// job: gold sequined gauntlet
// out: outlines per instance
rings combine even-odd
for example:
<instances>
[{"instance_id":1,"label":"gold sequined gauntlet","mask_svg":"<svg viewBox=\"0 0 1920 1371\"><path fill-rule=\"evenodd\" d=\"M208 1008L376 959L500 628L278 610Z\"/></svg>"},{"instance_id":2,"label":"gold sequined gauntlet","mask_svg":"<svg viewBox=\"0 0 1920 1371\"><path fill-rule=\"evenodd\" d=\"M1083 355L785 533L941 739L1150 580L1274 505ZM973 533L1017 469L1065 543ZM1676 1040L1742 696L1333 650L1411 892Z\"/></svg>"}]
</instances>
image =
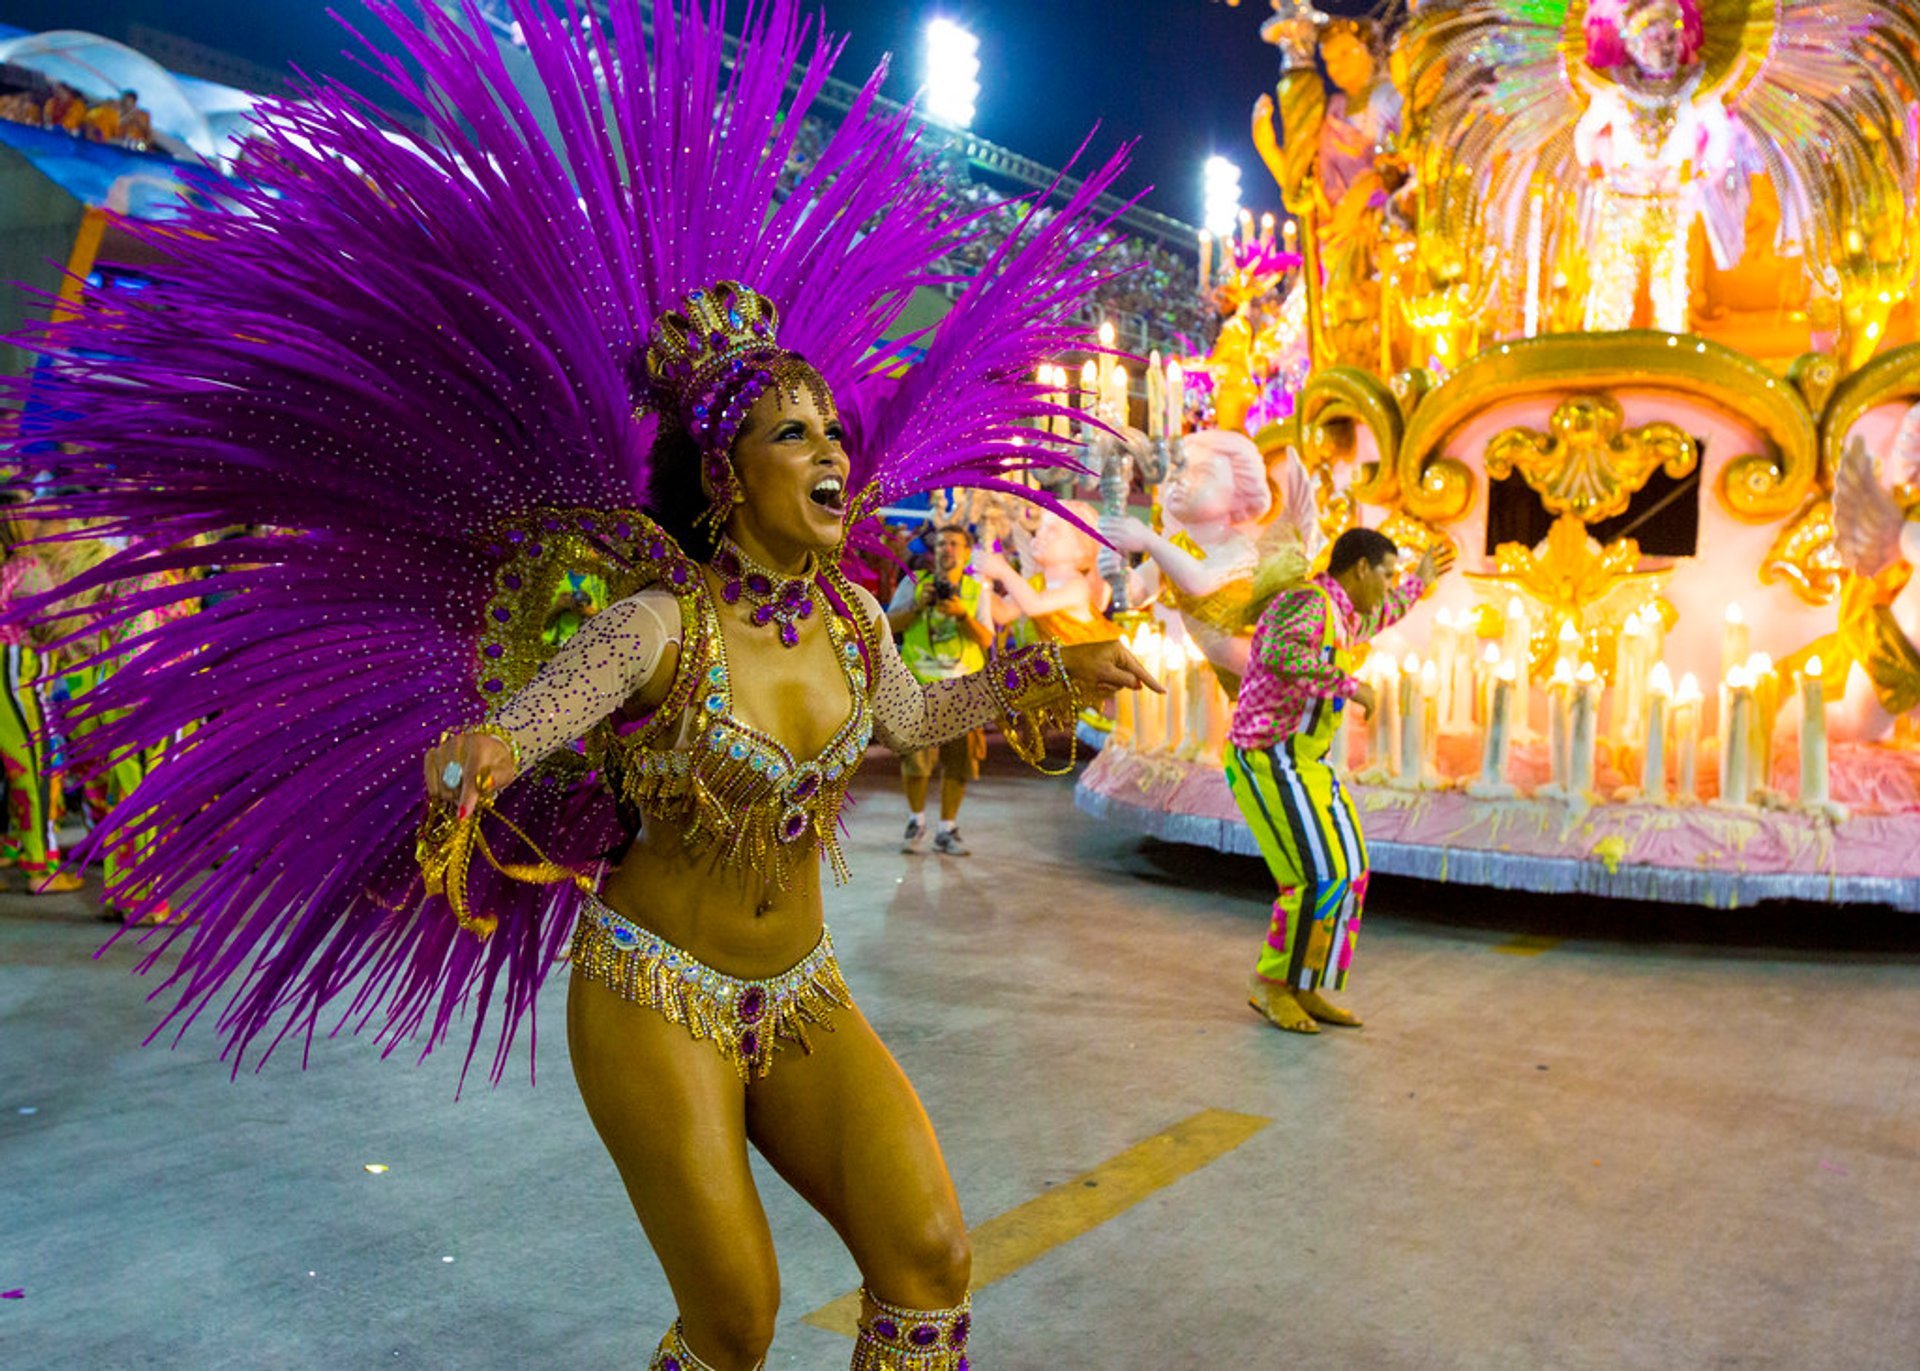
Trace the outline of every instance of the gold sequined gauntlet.
<instances>
[{"instance_id":1,"label":"gold sequined gauntlet","mask_svg":"<svg viewBox=\"0 0 1920 1371\"><path fill-rule=\"evenodd\" d=\"M892 1306L866 1290L862 1293L875 1312L863 1316L849 1371L969 1371L965 1349L970 1329L970 1297L949 1310L919 1311Z\"/></svg>"},{"instance_id":2,"label":"gold sequined gauntlet","mask_svg":"<svg viewBox=\"0 0 1920 1371\"><path fill-rule=\"evenodd\" d=\"M987 682L1003 715L1002 730L1018 756L1045 775L1064 775L1071 771L1077 754L1077 737L1073 733L1081 706L1057 643L1043 642L995 656L986 667ZM1046 767L1045 731L1056 726L1068 728L1072 740L1066 765L1057 771Z\"/></svg>"}]
</instances>

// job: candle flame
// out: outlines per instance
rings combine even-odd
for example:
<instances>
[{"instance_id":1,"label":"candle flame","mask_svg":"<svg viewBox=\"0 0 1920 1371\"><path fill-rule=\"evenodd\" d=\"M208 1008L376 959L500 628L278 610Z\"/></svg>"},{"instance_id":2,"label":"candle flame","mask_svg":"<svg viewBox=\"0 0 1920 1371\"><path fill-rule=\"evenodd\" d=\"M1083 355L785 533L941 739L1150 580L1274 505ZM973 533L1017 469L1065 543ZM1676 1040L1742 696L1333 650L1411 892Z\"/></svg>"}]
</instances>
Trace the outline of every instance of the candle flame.
<instances>
[{"instance_id":1,"label":"candle flame","mask_svg":"<svg viewBox=\"0 0 1920 1371\"><path fill-rule=\"evenodd\" d=\"M1098 334L1100 345L1104 348L1110 348L1114 346L1116 339L1116 332L1115 327L1111 320L1103 320L1099 327Z\"/></svg>"},{"instance_id":2,"label":"candle flame","mask_svg":"<svg viewBox=\"0 0 1920 1371\"><path fill-rule=\"evenodd\" d=\"M1557 636L1559 642L1563 648L1576 647L1582 637L1570 619L1562 623Z\"/></svg>"},{"instance_id":3,"label":"candle flame","mask_svg":"<svg viewBox=\"0 0 1920 1371\"><path fill-rule=\"evenodd\" d=\"M1679 684L1677 692L1677 701L1681 703L1696 703L1701 700L1702 695L1697 678L1693 673L1684 673Z\"/></svg>"},{"instance_id":4,"label":"candle flame","mask_svg":"<svg viewBox=\"0 0 1920 1371\"><path fill-rule=\"evenodd\" d=\"M1751 679L1756 683L1760 677L1772 674L1774 668L1774 664L1769 654L1762 652L1756 652L1751 655L1746 664L1746 669Z\"/></svg>"},{"instance_id":5,"label":"candle flame","mask_svg":"<svg viewBox=\"0 0 1920 1371\"><path fill-rule=\"evenodd\" d=\"M1484 651L1483 660L1487 665L1492 666L1500 662L1500 654L1497 645L1489 643Z\"/></svg>"},{"instance_id":6,"label":"candle flame","mask_svg":"<svg viewBox=\"0 0 1920 1371\"><path fill-rule=\"evenodd\" d=\"M1729 690L1742 691L1751 689L1752 679L1748 669L1740 666L1735 666L1727 671L1724 683Z\"/></svg>"},{"instance_id":7,"label":"candle flame","mask_svg":"<svg viewBox=\"0 0 1920 1371\"><path fill-rule=\"evenodd\" d=\"M1495 674L1502 683L1511 684L1515 682L1517 675L1515 664L1509 662L1501 662Z\"/></svg>"},{"instance_id":8,"label":"candle flame","mask_svg":"<svg viewBox=\"0 0 1920 1371\"><path fill-rule=\"evenodd\" d=\"M1409 675L1417 675L1420 669L1421 663L1416 653L1409 651L1402 662L1402 669Z\"/></svg>"},{"instance_id":9,"label":"candle flame","mask_svg":"<svg viewBox=\"0 0 1920 1371\"><path fill-rule=\"evenodd\" d=\"M1725 611L1725 621L1732 626L1744 623L1744 614L1738 602L1730 602Z\"/></svg>"},{"instance_id":10,"label":"candle flame","mask_svg":"<svg viewBox=\"0 0 1920 1371\"><path fill-rule=\"evenodd\" d=\"M1582 662L1576 676L1577 681L1583 685L1591 684L1598 679L1597 672L1592 663L1588 662Z\"/></svg>"},{"instance_id":11,"label":"candle flame","mask_svg":"<svg viewBox=\"0 0 1920 1371\"><path fill-rule=\"evenodd\" d=\"M1669 669L1665 662L1657 662L1650 671L1648 678L1648 688L1651 693L1664 697L1670 697L1673 693L1673 680Z\"/></svg>"},{"instance_id":12,"label":"candle flame","mask_svg":"<svg viewBox=\"0 0 1920 1371\"><path fill-rule=\"evenodd\" d=\"M1821 679L1824 674L1822 661L1819 656L1815 655L1809 657L1803 667L1803 675L1810 679Z\"/></svg>"}]
</instances>

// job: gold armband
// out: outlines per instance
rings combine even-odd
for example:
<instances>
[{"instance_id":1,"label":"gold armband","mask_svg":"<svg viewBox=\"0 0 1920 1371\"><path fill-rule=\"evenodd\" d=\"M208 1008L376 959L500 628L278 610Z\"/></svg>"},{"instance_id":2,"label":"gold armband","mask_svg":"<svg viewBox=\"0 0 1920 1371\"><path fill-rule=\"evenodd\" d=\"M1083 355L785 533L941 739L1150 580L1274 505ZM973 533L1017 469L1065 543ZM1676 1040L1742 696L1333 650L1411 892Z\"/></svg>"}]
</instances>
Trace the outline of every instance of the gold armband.
<instances>
[{"instance_id":1,"label":"gold armband","mask_svg":"<svg viewBox=\"0 0 1920 1371\"><path fill-rule=\"evenodd\" d=\"M1057 643L1047 642L1024 647L992 659L986 668L989 687L1003 715L1002 730L1018 756L1044 775L1064 775L1070 773L1077 758L1077 735L1074 731L1081 705ZM1045 734L1048 727L1067 726L1072 740L1065 768L1050 771L1046 764Z\"/></svg>"},{"instance_id":2,"label":"gold armband","mask_svg":"<svg viewBox=\"0 0 1920 1371\"><path fill-rule=\"evenodd\" d=\"M503 743L509 750L515 776L519 775L524 768L521 748L514 736L499 724L491 721L483 722L461 728L444 730L440 736L439 743L444 745L461 737L472 736L489 736Z\"/></svg>"}]
</instances>

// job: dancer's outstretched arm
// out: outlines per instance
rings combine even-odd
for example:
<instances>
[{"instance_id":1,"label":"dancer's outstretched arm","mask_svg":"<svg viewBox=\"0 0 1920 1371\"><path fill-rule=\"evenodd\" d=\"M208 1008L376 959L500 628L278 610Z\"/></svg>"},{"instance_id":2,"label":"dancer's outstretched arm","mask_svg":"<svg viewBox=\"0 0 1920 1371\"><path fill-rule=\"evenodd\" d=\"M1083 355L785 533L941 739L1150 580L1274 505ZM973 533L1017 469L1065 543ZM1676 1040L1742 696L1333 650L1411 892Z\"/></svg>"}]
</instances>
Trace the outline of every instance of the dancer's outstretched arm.
<instances>
[{"instance_id":1,"label":"dancer's outstretched arm","mask_svg":"<svg viewBox=\"0 0 1920 1371\"><path fill-rule=\"evenodd\" d=\"M663 698L677 667L681 622L675 598L665 591L646 590L620 601L588 620L555 654L526 686L507 700L488 723L501 733L467 731L448 738L426 754L427 789L434 799L470 808L482 793L497 793L518 774L561 745L578 738L625 703L645 711ZM448 785L449 763L460 766L457 785Z\"/></svg>"}]
</instances>

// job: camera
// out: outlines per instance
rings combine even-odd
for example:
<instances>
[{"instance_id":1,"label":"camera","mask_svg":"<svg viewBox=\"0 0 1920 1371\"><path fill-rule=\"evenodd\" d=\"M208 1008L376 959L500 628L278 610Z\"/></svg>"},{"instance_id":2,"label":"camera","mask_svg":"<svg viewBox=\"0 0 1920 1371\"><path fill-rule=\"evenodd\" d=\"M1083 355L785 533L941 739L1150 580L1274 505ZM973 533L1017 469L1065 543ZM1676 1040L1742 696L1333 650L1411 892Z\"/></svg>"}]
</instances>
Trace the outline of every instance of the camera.
<instances>
[{"instance_id":1,"label":"camera","mask_svg":"<svg viewBox=\"0 0 1920 1371\"><path fill-rule=\"evenodd\" d=\"M936 575L931 582L931 603L938 605L958 596L958 591L954 583L942 575Z\"/></svg>"}]
</instances>

